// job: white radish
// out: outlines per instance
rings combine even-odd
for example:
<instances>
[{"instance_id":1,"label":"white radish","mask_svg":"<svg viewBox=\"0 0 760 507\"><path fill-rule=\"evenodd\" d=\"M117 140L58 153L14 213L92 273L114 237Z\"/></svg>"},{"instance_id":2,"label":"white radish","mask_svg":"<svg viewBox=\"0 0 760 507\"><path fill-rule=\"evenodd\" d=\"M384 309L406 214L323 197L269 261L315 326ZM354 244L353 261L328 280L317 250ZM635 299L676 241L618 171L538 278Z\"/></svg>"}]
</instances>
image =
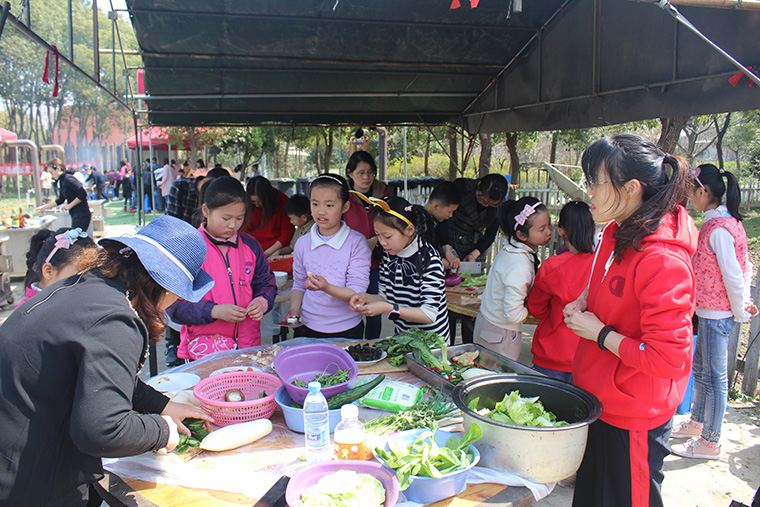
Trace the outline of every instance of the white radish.
<instances>
[{"instance_id":1,"label":"white radish","mask_svg":"<svg viewBox=\"0 0 760 507\"><path fill-rule=\"evenodd\" d=\"M469 380L473 378L492 374L496 373L492 371L480 368L469 368L461 373L462 378L465 380Z\"/></svg>"},{"instance_id":2,"label":"white radish","mask_svg":"<svg viewBox=\"0 0 760 507\"><path fill-rule=\"evenodd\" d=\"M207 435L200 443L200 448L204 450L215 451L224 451L234 449L241 446L252 443L271 433L272 429L272 425L270 419L258 419L258 420L226 426Z\"/></svg>"}]
</instances>

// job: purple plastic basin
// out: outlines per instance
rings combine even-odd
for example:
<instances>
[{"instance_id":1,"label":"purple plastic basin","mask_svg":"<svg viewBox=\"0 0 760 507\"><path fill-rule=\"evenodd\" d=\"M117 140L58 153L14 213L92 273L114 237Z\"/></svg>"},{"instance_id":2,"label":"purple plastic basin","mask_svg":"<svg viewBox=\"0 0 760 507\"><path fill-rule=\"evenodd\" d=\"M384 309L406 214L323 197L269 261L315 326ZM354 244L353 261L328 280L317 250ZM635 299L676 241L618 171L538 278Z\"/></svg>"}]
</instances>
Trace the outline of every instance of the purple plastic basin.
<instances>
[{"instance_id":1,"label":"purple plastic basin","mask_svg":"<svg viewBox=\"0 0 760 507\"><path fill-rule=\"evenodd\" d=\"M327 343L316 343L288 347L278 353L274 360L274 368L284 384L288 393L293 401L302 405L309 389L293 385L292 381L298 379L308 383L321 373L331 374L342 368L349 371L349 380L343 383L321 388L326 399L347 389L349 383L358 376L358 367L355 361L343 348Z\"/></svg>"},{"instance_id":2,"label":"purple plastic basin","mask_svg":"<svg viewBox=\"0 0 760 507\"><path fill-rule=\"evenodd\" d=\"M383 484L386 494L384 507L393 507L397 503L399 495L399 485L394 471L379 463L368 461L340 460L335 460L312 464L299 469L292 477L288 484L286 491L286 500L289 507L301 507L301 493L307 488L313 485L324 476L342 470L348 470L373 475Z\"/></svg>"}]
</instances>

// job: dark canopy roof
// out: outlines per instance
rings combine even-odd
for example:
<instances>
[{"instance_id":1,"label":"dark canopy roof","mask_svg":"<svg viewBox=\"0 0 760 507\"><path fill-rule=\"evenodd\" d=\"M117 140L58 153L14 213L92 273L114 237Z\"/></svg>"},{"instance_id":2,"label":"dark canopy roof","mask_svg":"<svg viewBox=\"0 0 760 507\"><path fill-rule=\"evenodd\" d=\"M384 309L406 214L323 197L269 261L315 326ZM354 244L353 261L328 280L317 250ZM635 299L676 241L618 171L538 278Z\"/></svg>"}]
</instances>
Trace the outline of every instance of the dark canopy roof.
<instances>
[{"instance_id":1,"label":"dark canopy roof","mask_svg":"<svg viewBox=\"0 0 760 507\"><path fill-rule=\"evenodd\" d=\"M737 69L654 4L622 0L522 0L522 12L507 13L511 2L504 0L481 0L475 9L465 0L459 9L450 9L451 0L257 0L126 0L143 55L149 120L156 125L259 124L267 122L290 124L378 124L463 122L468 130L482 132L579 128L664 116L680 116L760 108L760 87L748 88L746 76L735 88L727 80ZM747 66L760 64L760 12L724 9L680 7L681 11L715 42Z\"/></svg>"}]
</instances>

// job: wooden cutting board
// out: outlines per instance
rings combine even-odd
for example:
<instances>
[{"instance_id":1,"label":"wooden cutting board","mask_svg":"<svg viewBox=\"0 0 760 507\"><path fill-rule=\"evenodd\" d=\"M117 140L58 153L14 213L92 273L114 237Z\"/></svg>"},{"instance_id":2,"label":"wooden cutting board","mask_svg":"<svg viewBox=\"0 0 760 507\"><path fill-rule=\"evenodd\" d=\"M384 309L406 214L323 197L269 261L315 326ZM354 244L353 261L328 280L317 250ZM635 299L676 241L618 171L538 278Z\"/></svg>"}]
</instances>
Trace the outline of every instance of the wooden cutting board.
<instances>
[{"instance_id":1,"label":"wooden cutting board","mask_svg":"<svg viewBox=\"0 0 760 507\"><path fill-rule=\"evenodd\" d=\"M381 361L370 365L359 365L359 375L394 373L404 372L408 371L408 366L405 364L399 367L393 366L389 363L387 357ZM362 341L354 340L356 341L344 342L339 342L334 344L343 347L360 344L373 343L370 341Z\"/></svg>"},{"instance_id":2,"label":"wooden cutting board","mask_svg":"<svg viewBox=\"0 0 760 507\"><path fill-rule=\"evenodd\" d=\"M472 287L470 288L466 287L454 286L452 287L447 287L446 290L447 293L462 295L467 295L478 296L482 294L484 290L484 287Z\"/></svg>"}]
</instances>

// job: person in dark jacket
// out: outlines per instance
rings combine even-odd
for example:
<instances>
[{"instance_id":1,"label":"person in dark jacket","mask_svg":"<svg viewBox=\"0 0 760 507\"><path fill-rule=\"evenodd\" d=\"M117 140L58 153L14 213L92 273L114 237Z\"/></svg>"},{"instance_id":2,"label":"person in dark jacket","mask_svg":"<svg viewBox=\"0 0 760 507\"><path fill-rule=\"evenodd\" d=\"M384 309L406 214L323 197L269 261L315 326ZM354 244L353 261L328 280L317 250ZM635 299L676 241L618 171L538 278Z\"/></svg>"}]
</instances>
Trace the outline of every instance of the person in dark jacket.
<instances>
[{"instance_id":1,"label":"person in dark jacket","mask_svg":"<svg viewBox=\"0 0 760 507\"><path fill-rule=\"evenodd\" d=\"M56 183L58 197L55 201L51 201L37 208L36 211L41 211L60 206L62 210L69 211L71 218L71 228L79 228L86 232L89 228L91 217L91 213L87 203L87 195L82 184L74 176L74 170L66 167L61 160L57 158L52 158L44 169L51 174Z\"/></svg>"},{"instance_id":2,"label":"person in dark jacket","mask_svg":"<svg viewBox=\"0 0 760 507\"><path fill-rule=\"evenodd\" d=\"M85 506L88 502L90 484L102 477L101 457L119 457L173 449L179 441L178 432L190 434L180 421L189 416L211 421L203 410L188 404L175 403L137 378L148 355L149 340L157 340L163 333L162 311L179 298L196 302L214 285L211 277L200 268L206 255L206 244L196 229L176 218L159 216L132 237L105 238L100 242L104 249L92 249L80 258L80 274L60 280L17 308L0 329L0 457L0 505L27 506Z\"/></svg>"},{"instance_id":3,"label":"person in dark jacket","mask_svg":"<svg viewBox=\"0 0 760 507\"><path fill-rule=\"evenodd\" d=\"M85 167L85 173L87 176L85 183L89 187L93 187L96 199L100 200L111 201L106 195L106 181L105 176L101 173L93 166Z\"/></svg>"}]
</instances>

